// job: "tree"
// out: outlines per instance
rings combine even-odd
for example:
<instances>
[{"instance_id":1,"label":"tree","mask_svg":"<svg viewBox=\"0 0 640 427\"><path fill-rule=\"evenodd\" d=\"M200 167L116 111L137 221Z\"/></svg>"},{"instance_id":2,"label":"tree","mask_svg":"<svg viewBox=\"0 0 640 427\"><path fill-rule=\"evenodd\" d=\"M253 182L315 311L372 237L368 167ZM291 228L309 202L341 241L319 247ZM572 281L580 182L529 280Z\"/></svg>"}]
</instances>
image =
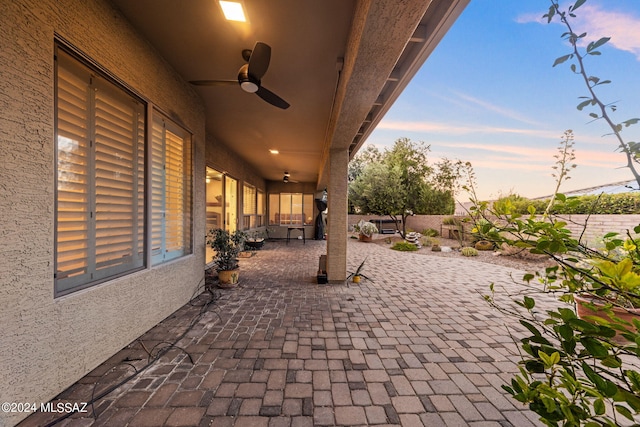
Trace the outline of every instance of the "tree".
<instances>
[{"instance_id":1,"label":"tree","mask_svg":"<svg viewBox=\"0 0 640 427\"><path fill-rule=\"evenodd\" d=\"M349 163L348 168L348 181L352 182L362 173L366 166L374 162L380 162L382 154L380 152L376 147L372 145L368 145L366 148L359 152L357 154Z\"/></svg>"},{"instance_id":2,"label":"tree","mask_svg":"<svg viewBox=\"0 0 640 427\"><path fill-rule=\"evenodd\" d=\"M446 159L440 164L433 167L428 164L428 155L430 147L421 142L416 143L407 138L396 139L394 146L377 157L371 157L349 186L349 200L355 211L363 214L390 215L403 238L406 234L406 218L414 214L452 214L455 204L453 196L460 173L456 165L461 165L461 162L452 162ZM402 231L399 230L399 221L402 221Z\"/></svg>"}]
</instances>

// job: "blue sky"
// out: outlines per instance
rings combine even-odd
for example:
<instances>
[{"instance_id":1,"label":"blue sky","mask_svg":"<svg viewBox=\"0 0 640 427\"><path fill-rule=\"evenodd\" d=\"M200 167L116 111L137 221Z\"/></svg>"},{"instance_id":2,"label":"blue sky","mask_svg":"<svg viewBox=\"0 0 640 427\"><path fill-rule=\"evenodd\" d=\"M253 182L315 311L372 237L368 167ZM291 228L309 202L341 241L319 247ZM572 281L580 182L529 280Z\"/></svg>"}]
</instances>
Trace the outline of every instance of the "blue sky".
<instances>
[{"instance_id":1,"label":"blue sky","mask_svg":"<svg viewBox=\"0 0 640 427\"><path fill-rule=\"evenodd\" d=\"M625 156L616 150L617 144L603 121L590 122L587 109L578 112L579 97L587 94L583 81L569 69L569 62L552 68L555 59L570 52L570 47L560 36L566 30L558 23L547 24L541 18L551 4L545 0L472 0L458 20L371 135L367 142L380 148L389 147L401 136L430 144L432 163L443 157L472 162L477 178L479 197L489 199L513 192L530 198L552 194L555 182L551 174L558 145L565 130L573 129L577 167L560 191L569 191L633 178L625 163ZM615 103L618 108L612 117L617 122L640 116L640 0L589 0L576 11L575 31L588 33L587 43L608 35L612 40L601 49L601 57L589 57L586 67L589 74L613 81L599 93L603 101ZM640 124L624 129L623 136L627 141L640 141ZM462 201L468 201L468 195L463 192L457 196Z\"/></svg>"}]
</instances>

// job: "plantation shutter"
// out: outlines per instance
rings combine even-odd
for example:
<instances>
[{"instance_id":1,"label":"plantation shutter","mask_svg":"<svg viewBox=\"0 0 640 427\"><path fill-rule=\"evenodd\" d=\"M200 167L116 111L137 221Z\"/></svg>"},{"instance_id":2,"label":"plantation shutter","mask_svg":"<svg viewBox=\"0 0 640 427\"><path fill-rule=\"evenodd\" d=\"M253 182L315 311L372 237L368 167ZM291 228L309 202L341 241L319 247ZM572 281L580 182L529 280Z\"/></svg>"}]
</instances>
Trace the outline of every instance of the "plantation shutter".
<instances>
[{"instance_id":1,"label":"plantation shutter","mask_svg":"<svg viewBox=\"0 0 640 427\"><path fill-rule=\"evenodd\" d=\"M86 70L66 63L57 67L57 181L56 228L56 278L59 283L66 283L67 288L88 279L89 274L89 245L90 193L90 170L91 156L89 144L90 84L90 73Z\"/></svg>"},{"instance_id":2,"label":"plantation shutter","mask_svg":"<svg viewBox=\"0 0 640 427\"><path fill-rule=\"evenodd\" d=\"M264 215L265 211L265 203L264 192L259 190L258 189L257 196L257 214L260 215Z\"/></svg>"},{"instance_id":3,"label":"plantation shutter","mask_svg":"<svg viewBox=\"0 0 640 427\"><path fill-rule=\"evenodd\" d=\"M256 227L256 215L257 211L256 200L256 188L250 185L244 184L243 187L243 210L245 229L254 228Z\"/></svg>"},{"instance_id":4,"label":"plantation shutter","mask_svg":"<svg viewBox=\"0 0 640 427\"><path fill-rule=\"evenodd\" d=\"M154 264L163 260L164 225L165 209L164 211L165 199L165 174L164 153L165 149L164 134L164 122L160 116L154 116L152 131L152 166L151 179L152 183L151 220L151 250L152 260Z\"/></svg>"},{"instance_id":5,"label":"plantation shutter","mask_svg":"<svg viewBox=\"0 0 640 427\"><path fill-rule=\"evenodd\" d=\"M144 266L144 105L113 84L95 74L65 53L58 49L56 65L56 146L57 164L56 221L56 293L61 294Z\"/></svg>"},{"instance_id":6,"label":"plantation shutter","mask_svg":"<svg viewBox=\"0 0 640 427\"><path fill-rule=\"evenodd\" d=\"M142 105L135 102L123 92L101 84L95 92L95 185L96 189L95 214L96 274L102 277L112 275L124 266L141 267L143 260L141 250L144 239L143 228L139 226L139 213L144 212L139 193L144 171L141 167L143 156L142 143L144 139L144 110Z\"/></svg>"},{"instance_id":7,"label":"plantation shutter","mask_svg":"<svg viewBox=\"0 0 640 427\"><path fill-rule=\"evenodd\" d=\"M191 144L187 132L156 113L153 121L152 138L152 258L153 264L167 261L171 259L191 253Z\"/></svg>"},{"instance_id":8,"label":"plantation shutter","mask_svg":"<svg viewBox=\"0 0 640 427\"><path fill-rule=\"evenodd\" d=\"M166 251L177 256L184 254L185 224L185 194L188 189L185 189L185 172L184 168L185 158L184 159L185 142L183 138L167 130L166 135L166 232Z\"/></svg>"}]
</instances>

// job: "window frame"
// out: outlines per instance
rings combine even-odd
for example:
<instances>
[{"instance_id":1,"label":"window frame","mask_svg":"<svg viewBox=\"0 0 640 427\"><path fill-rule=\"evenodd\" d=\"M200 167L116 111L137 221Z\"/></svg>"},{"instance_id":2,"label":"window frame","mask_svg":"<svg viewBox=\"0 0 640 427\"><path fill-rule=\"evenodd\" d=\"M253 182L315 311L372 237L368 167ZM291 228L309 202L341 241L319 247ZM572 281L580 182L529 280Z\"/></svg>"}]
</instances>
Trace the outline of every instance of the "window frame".
<instances>
[{"instance_id":1,"label":"window frame","mask_svg":"<svg viewBox=\"0 0 640 427\"><path fill-rule=\"evenodd\" d=\"M268 226L280 226L284 227L303 226L308 226L312 225L314 204L314 195L310 193L297 192L297 193L282 192L278 193L268 193L268 208L269 212L268 221ZM289 208L287 213L288 219L283 220L283 196L289 198L288 204ZM300 224L294 218L295 214L300 216ZM277 210L274 210L273 202L277 199ZM300 206L300 210L293 211L295 206ZM299 202L294 200L294 196L300 198ZM307 214L312 221L307 221ZM285 205L288 202L284 200Z\"/></svg>"},{"instance_id":2,"label":"window frame","mask_svg":"<svg viewBox=\"0 0 640 427\"><path fill-rule=\"evenodd\" d=\"M151 199L149 205L150 214L148 229L150 243L149 250L152 266L156 266L187 255L191 254L193 249L193 156L192 135L185 129L154 108L149 139L149 191ZM183 170L174 171L170 176L167 165L176 164L176 153L179 149L183 150L179 154L183 161L177 166ZM176 212L176 207L170 208L172 198L178 198L183 210ZM162 135L161 140L156 139L157 125L162 125ZM176 144L181 137L183 147L169 146L172 142ZM161 149L162 153L160 159L157 154L158 143L162 145ZM186 193L176 195L176 185ZM160 169L156 168L157 160L164 161ZM156 238L159 234L160 246L156 248ZM154 198L154 194L160 194L160 200ZM153 179L159 175L164 179ZM183 181L178 183L180 174ZM171 181L175 185L167 185ZM166 217L168 212L172 218Z\"/></svg>"},{"instance_id":3,"label":"window frame","mask_svg":"<svg viewBox=\"0 0 640 427\"><path fill-rule=\"evenodd\" d=\"M179 235L182 246L170 256L163 258L162 263L193 254L194 244L194 169L194 142L193 133L175 122L137 92L85 55L66 45L63 40L56 38L54 46L54 137L53 141L54 183L54 254L53 293L56 298L161 264L152 255L153 184L152 179L152 129L154 121L161 116L173 133L180 135L184 143L182 198L176 198L185 216L181 220L183 234ZM97 119L92 85L97 85L116 94L117 99L123 98L133 103L137 125L131 133L133 150L129 160L134 177L128 188L120 187L114 178L97 177L96 140ZM90 258L98 255L95 222L101 211L96 209L96 199L102 194L113 198L112 193L117 193L122 198L133 201L127 217L134 231L121 233L132 240L129 251L135 262L129 266L118 269L118 259L114 262L116 269L105 268L100 270ZM63 191L59 186L65 182L60 180L59 174L74 174L64 169L65 163L61 162L61 153L75 149L60 146L60 138L66 133L70 139L67 144L82 144L88 153L80 168L86 176L82 195L86 201L87 207L82 211L76 206L70 206L66 212L61 209ZM65 243L61 234L73 229L62 229L66 225L59 220L67 213L76 217L73 221L79 222L82 231L70 243L78 242L78 250L87 252L80 261L76 262L76 252L65 259L62 247ZM106 165L103 172L119 174L118 161L123 158L114 150L105 150L104 159L97 159ZM70 124L65 123L60 127L65 114L79 117L84 130L81 141L76 142L74 133L68 130ZM73 83L83 96L79 101L60 98L63 83L67 88ZM107 225L105 232L106 240L102 247L109 249L113 242L111 228ZM57 271L67 259L76 264L75 270L69 267L65 270ZM106 180L101 189L96 188L99 179ZM60 77L61 69L67 80L63 82ZM115 157L111 156L107 151L116 152ZM105 122L109 131L110 119ZM109 148L108 142L104 147Z\"/></svg>"},{"instance_id":4,"label":"window frame","mask_svg":"<svg viewBox=\"0 0 640 427\"><path fill-rule=\"evenodd\" d=\"M54 87L54 297L63 296L142 269L146 267L145 209L146 178L145 161L147 144L145 131L147 120L147 103L134 93L70 50L55 42ZM59 270L60 266L65 264L65 248L73 245L86 255L80 268ZM70 160L74 153L62 155L74 149L64 150L61 145L65 138L71 143L83 148L84 158L80 163ZM74 193L85 200L86 210L81 211L68 208L68 195ZM78 193L72 189L74 177L79 173L84 173L84 190ZM125 131L128 117L131 125L129 136ZM110 224L118 229L120 234L113 235ZM83 134L74 135L81 139L75 140L69 137L76 131ZM131 200L129 206L122 201ZM69 260L79 261L75 256ZM70 178L61 179L65 174ZM126 231L130 226L130 236Z\"/></svg>"}]
</instances>

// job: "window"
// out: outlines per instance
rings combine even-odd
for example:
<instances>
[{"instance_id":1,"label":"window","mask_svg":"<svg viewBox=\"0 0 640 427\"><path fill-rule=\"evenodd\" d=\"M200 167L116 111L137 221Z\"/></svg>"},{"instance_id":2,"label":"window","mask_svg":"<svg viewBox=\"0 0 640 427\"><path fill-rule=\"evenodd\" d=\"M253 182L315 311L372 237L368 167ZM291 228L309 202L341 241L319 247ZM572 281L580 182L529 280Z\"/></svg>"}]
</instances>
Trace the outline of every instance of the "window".
<instances>
[{"instance_id":1,"label":"window","mask_svg":"<svg viewBox=\"0 0 640 427\"><path fill-rule=\"evenodd\" d=\"M191 253L191 148L190 137L186 131L159 114L154 114L152 130L152 165L151 169L152 183L152 213L151 240L152 264L158 264Z\"/></svg>"},{"instance_id":2,"label":"window","mask_svg":"<svg viewBox=\"0 0 640 427\"><path fill-rule=\"evenodd\" d=\"M61 295L144 267L144 207L145 105L135 97L83 65L61 49L57 49L55 86L56 186L55 215L56 220L55 261L55 295Z\"/></svg>"},{"instance_id":3,"label":"window","mask_svg":"<svg viewBox=\"0 0 640 427\"><path fill-rule=\"evenodd\" d=\"M258 220L257 221L257 226L260 227L265 225L265 201L264 192L260 190L258 190L257 195L257 216Z\"/></svg>"},{"instance_id":4,"label":"window","mask_svg":"<svg viewBox=\"0 0 640 427\"><path fill-rule=\"evenodd\" d=\"M256 188L252 186L245 183L243 186L243 209L244 221L243 225L245 230L255 228L257 223L257 192Z\"/></svg>"},{"instance_id":5,"label":"window","mask_svg":"<svg viewBox=\"0 0 640 427\"><path fill-rule=\"evenodd\" d=\"M182 128L155 112L149 136L146 130L146 104L121 86L85 65L57 45L55 68L55 140L56 172L55 215L55 295L60 296L144 268L149 255L153 264L192 253L192 157L191 136ZM144 206L148 197L151 206Z\"/></svg>"},{"instance_id":6,"label":"window","mask_svg":"<svg viewBox=\"0 0 640 427\"><path fill-rule=\"evenodd\" d=\"M269 225L304 225L311 224L313 220L313 194L291 193L281 193L279 194L269 194Z\"/></svg>"}]
</instances>

